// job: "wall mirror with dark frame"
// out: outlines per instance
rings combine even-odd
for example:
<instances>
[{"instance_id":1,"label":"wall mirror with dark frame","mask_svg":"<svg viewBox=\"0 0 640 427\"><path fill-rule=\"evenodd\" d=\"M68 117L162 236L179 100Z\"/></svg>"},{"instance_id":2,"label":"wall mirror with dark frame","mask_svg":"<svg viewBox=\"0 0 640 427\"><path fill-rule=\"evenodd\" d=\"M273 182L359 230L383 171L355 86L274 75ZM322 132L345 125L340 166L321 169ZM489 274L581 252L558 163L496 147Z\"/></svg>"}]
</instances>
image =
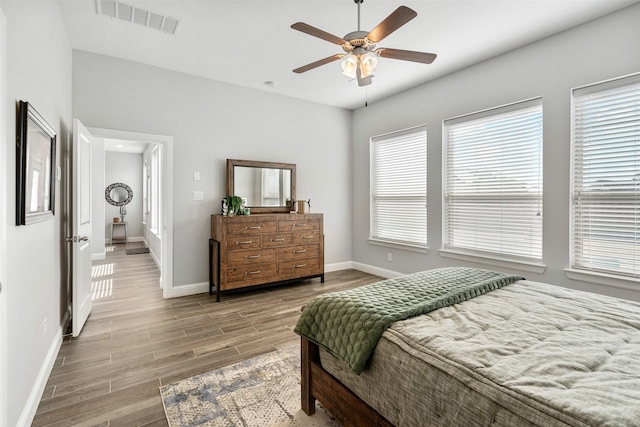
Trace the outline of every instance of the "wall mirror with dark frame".
<instances>
[{"instance_id":1,"label":"wall mirror with dark frame","mask_svg":"<svg viewBox=\"0 0 640 427\"><path fill-rule=\"evenodd\" d=\"M293 210L295 198L296 178L296 164L244 160L227 159L227 196L235 195L247 199L246 207L250 208L252 213L287 213Z\"/></svg>"}]
</instances>

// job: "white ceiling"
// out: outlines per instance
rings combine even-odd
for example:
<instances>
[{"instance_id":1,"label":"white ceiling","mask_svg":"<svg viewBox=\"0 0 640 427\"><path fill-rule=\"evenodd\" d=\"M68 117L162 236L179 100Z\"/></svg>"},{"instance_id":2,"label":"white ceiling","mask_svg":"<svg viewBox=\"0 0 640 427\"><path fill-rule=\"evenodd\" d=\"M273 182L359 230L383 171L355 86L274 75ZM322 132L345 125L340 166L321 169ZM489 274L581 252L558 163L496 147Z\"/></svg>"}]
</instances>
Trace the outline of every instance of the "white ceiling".
<instances>
[{"instance_id":1,"label":"white ceiling","mask_svg":"<svg viewBox=\"0 0 640 427\"><path fill-rule=\"evenodd\" d=\"M439 0L407 1L365 0L361 7L361 29L369 31L402 4L414 9L418 16L382 41L377 46L437 53L438 57L432 65L380 58L372 85L364 88L342 75L339 60L299 75L292 69L341 52L340 47L290 28L291 24L301 21L340 37L357 29L357 7L353 0L309 0L251 1L187 0L121 1L127 4L181 20L175 36L118 19L97 15L96 0L60 0L72 48L126 59L224 82L353 110L363 106L366 98L370 103L510 50L635 3L638 0ZM264 83L276 82L272 87Z\"/></svg>"}]
</instances>

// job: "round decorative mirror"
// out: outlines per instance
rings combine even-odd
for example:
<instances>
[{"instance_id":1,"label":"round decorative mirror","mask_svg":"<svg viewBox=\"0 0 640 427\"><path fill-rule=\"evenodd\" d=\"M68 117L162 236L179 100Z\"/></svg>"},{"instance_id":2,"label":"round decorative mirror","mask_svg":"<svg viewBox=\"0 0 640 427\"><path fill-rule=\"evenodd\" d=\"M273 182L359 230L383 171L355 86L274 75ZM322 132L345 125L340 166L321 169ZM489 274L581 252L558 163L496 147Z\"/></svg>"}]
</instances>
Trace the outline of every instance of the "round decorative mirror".
<instances>
[{"instance_id":1,"label":"round decorative mirror","mask_svg":"<svg viewBox=\"0 0 640 427\"><path fill-rule=\"evenodd\" d=\"M126 205L132 201L133 195L132 189L127 185L123 183L113 183L106 188L105 193L105 198L108 203L112 205L121 207Z\"/></svg>"}]
</instances>

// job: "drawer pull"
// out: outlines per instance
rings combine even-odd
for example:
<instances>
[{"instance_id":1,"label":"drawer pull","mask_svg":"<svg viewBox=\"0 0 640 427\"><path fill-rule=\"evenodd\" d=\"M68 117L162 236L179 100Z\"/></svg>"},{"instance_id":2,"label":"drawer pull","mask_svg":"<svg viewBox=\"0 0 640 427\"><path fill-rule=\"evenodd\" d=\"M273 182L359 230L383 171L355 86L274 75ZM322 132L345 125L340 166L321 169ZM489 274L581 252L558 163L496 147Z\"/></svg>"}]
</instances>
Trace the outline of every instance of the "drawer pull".
<instances>
[{"instance_id":1,"label":"drawer pull","mask_svg":"<svg viewBox=\"0 0 640 427\"><path fill-rule=\"evenodd\" d=\"M294 253L305 253L308 251L306 250L295 250Z\"/></svg>"},{"instance_id":2,"label":"drawer pull","mask_svg":"<svg viewBox=\"0 0 640 427\"><path fill-rule=\"evenodd\" d=\"M301 239L312 239L315 237L313 236L301 236Z\"/></svg>"},{"instance_id":3,"label":"drawer pull","mask_svg":"<svg viewBox=\"0 0 640 427\"><path fill-rule=\"evenodd\" d=\"M246 226L245 229L260 229L263 227L261 226Z\"/></svg>"},{"instance_id":4,"label":"drawer pull","mask_svg":"<svg viewBox=\"0 0 640 427\"><path fill-rule=\"evenodd\" d=\"M245 272L245 275L253 275L261 273L261 270L256 270L258 271Z\"/></svg>"},{"instance_id":5,"label":"drawer pull","mask_svg":"<svg viewBox=\"0 0 640 427\"><path fill-rule=\"evenodd\" d=\"M303 224L294 224L294 227L303 227L308 225L305 223L301 223Z\"/></svg>"},{"instance_id":6,"label":"drawer pull","mask_svg":"<svg viewBox=\"0 0 640 427\"><path fill-rule=\"evenodd\" d=\"M237 241L236 244L240 245L251 244L254 242L250 241Z\"/></svg>"},{"instance_id":7,"label":"drawer pull","mask_svg":"<svg viewBox=\"0 0 640 427\"><path fill-rule=\"evenodd\" d=\"M294 265L294 268L301 268L306 267L307 264L302 264L298 265Z\"/></svg>"},{"instance_id":8,"label":"drawer pull","mask_svg":"<svg viewBox=\"0 0 640 427\"><path fill-rule=\"evenodd\" d=\"M256 259L261 257L261 255L254 255L252 256L248 256L245 258L250 259Z\"/></svg>"},{"instance_id":9,"label":"drawer pull","mask_svg":"<svg viewBox=\"0 0 640 427\"><path fill-rule=\"evenodd\" d=\"M285 238L277 238L275 239L271 239L272 242L285 241Z\"/></svg>"}]
</instances>

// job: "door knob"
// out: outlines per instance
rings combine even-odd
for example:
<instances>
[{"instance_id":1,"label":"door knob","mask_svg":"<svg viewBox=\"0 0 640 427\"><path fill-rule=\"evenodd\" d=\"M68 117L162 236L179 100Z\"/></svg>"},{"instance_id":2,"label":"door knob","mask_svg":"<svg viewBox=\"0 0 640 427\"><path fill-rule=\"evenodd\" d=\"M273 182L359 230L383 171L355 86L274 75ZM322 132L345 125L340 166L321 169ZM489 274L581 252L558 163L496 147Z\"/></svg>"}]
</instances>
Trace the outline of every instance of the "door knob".
<instances>
[{"instance_id":1,"label":"door knob","mask_svg":"<svg viewBox=\"0 0 640 427\"><path fill-rule=\"evenodd\" d=\"M87 241L89 240L88 236L74 236L70 237L66 237L65 239L65 242L76 242Z\"/></svg>"}]
</instances>

